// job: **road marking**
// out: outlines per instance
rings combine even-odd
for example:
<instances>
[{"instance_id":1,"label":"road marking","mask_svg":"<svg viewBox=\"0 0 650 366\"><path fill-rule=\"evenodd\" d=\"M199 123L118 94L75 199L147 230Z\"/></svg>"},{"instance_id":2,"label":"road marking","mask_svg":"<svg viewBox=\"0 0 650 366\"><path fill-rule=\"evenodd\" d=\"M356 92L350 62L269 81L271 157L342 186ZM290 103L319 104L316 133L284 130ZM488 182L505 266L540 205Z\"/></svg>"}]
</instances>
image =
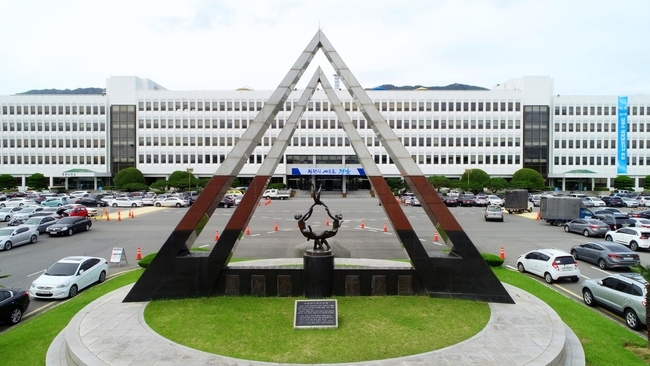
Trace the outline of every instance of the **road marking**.
<instances>
[{"instance_id":1,"label":"road marking","mask_svg":"<svg viewBox=\"0 0 650 366\"><path fill-rule=\"evenodd\" d=\"M46 270L43 270L27 275L27 277L30 277L41 273L45 271Z\"/></svg>"},{"instance_id":2,"label":"road marking","mask_svg":"<svg viewBox=\"0 0 650 366\"><path fill-rule=\"evenodd\" d=\"M250 235L249 236L253 237L261 235L259 234L252 234Z\"/></svg>"},{"instance_id":3,"label":"road marking","mask_svg":"<svg viewBox=\"0 0 650 366\"><path fill-rule=\"evenodd\" d=\"M556 284L555 288L556 287L567 293L569 295L578 299L582 299L582 297L577 295L577 294L572 293L571 291L567 289L562 286Z\"/></svg>"},{"instance_id":4,"label":"road marking","mask_svg":"<svg viewBox=\"0 0 650 366\"><path fill-rule=\"evenodd\" d=\"M603 273L607 275L611 275L611 273L601 269L601 268L593 266L590 267L592 268Z\"/></svg>"},{"instance_id":5,"label":"road marking","mask_svg":"<svg viewBox=\"0 0 650 366\"><path fill-rule=\"evenodd\" d=\"M205 245L198 246L201 248L208 247L211 245L207 244Z\"/></svg>"}]
</instances>

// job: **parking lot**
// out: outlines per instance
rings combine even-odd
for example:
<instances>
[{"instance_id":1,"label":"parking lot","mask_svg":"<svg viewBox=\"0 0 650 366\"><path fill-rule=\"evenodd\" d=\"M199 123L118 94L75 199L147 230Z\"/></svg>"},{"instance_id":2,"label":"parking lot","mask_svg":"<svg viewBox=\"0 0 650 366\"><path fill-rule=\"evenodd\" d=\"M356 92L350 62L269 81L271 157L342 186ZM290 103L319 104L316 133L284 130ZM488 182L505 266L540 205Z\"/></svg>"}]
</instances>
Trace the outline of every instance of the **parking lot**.
<instances>
[{"instance_id":1,"label":"parking lot","mask_svg":"<svg viewBox=\"0 0 650 366\"><path fill-rule=\"evenodd\" d=\"M128 209L121 209L119 221L116 209L110 209L110 222L103 216L94 221L90 231L78 233L70 237L50 237L41 234L37 243L24 245L0 252L1 274L12 275L1 282L5 287L28 287L45 269L64 256L83 255L110 258L113 247L124 248L126 260L110 266L109 276L137 266L136 253L139 247L143 256L158 251L188 209L184 208L143 207L132 210L134 217L130 217ZM515 269L518 255L537 248L556 248L569 252L572 246L590 241L602 241L602 238L586 238L579 234L565 233L563 229L535 219L538 212L515 215L505 214L504 222L485 222L483 216L484 207L450 207L451 211L472 240L480 252L498 255L503 247L505 254L505 265ZM373 198L322 198L333 213L342 213L344 221L336 236L330 242L335 241L349 249L353 258L400 259L408 258L397 239L382 207ZM275 200L268 204L260 203L249 224L248 234L244 234L235 250L234 258L292 258L296 246L304 244L305 240L298 230L294 214L305 212L313 202L310 198L295 198L288 200ZM441 241L435 242L435 229L421 207L401 206L427 251L440 252L448 248ZM195 243L195 247L212 248L216 237L221 231L236 208L218 208ZM581 282L562 281L551 286L581 302ZM597 265L579 261L582 278L600 278L618 270L601 270ZM327 216L322 207L316 207L309 223L315 231L326 230ZM53 300L33 300L30 312L56 304ZM650 264L650 252L640 251L642 265Z\"/></svg>"}]
</instances>

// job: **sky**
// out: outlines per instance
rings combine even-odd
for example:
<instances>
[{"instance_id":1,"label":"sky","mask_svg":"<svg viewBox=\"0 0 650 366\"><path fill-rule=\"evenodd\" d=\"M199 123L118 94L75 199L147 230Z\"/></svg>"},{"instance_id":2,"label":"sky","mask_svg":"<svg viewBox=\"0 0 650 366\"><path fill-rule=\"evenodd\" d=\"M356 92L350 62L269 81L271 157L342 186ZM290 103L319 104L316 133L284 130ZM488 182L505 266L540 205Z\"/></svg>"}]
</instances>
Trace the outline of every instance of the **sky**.
<instances>
[{"instance_id":1,"label":"sky","mask_svg":"<svg viewBox=\"0 0 650 366\"><path fill-rule=\"evenodd\" d=\"M569 95L650 95L650 1L644 0L371 0L285 0L182 0L113 0L108 2L65 0L32 0L28 1L3 1L0 17L0 96L36 89L72 89L84 87L105 87L109 76L133 75L150 79L170 90L230 90L245 86L258 90L274 90L320 28L363 87L370 88L384 84L438 86L459 83L491 88L510 79L533 75L550 76L554 81L555 94ZM328 75L335 73L320 52L298 86L305 86L317 65Z\"/></svg>"}]
</instances>

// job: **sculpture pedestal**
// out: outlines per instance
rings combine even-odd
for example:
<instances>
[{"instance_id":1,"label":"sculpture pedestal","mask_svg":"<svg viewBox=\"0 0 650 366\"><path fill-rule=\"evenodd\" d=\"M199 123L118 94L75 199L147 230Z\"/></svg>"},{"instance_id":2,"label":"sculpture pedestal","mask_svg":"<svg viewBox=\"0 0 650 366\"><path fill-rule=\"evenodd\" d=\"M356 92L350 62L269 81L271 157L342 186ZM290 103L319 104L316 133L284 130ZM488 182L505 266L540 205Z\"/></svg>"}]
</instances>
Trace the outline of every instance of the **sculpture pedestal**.
<instances>
[{"instance_id":1,"label":"sculpture pedestal","mask_svg":"<svg viewBox=\"0 0 650 366\"><path fill-rule=\"evenodd\" d=\"M303 256L304 276L304 293L306 298L317 299L331 297L333 293L334 256L332 252L328 251L308 249Z\"/></svg>"}]
</instances>

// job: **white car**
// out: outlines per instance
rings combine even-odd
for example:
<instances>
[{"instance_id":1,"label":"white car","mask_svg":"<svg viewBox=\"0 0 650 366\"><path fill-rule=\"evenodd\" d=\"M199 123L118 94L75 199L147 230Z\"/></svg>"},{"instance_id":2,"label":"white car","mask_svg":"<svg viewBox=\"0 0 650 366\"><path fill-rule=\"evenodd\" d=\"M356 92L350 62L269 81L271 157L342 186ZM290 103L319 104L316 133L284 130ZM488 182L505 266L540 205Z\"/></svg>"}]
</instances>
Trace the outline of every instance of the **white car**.
<instances>
[{"instance_id":1,"label":"white car","mask_svg":"<svg viewBox=\"0 0 650 366\"><path fill-rule=\"evenodd\" d=\"M73 256L61 259L50 267L37 279L32 284L29 290L30 296L36 298L53 298L58 299L67 298L71 298L77 295L79 291L95 283L101 283L105 281L109 265L107 259L96 257Z\"/></svg>"},{"instance_id":2,"label":"white car","mask_svg":"<svg viewBox=\"0 0 650 366\"><path fill-rule=\"evenodd\" d=\"M621 197L626 206L626 207L635 208L639 207L640 203L636 200L628 197Z\"/></svg>"},{"instance_id":3,"label":"white car","mask_svg":"<svg viewBox=\"0 0 650 366\"><path fill-rule=\"evenodd\" d=\"M162 200L159 200L155 202L155 206L158 207L185 207L189 205L188 201L185 200L177 197L169 197Z\"/></svg>"},{"instance_id":4,"label":"white car","mask_svg":"<svg viewBox=\"0 0 650 366\"><path fill-rule=\"evenodd\" d=\"M490 202L490 206L491 205L503 206L503 200L497 196L495 195L488 195L487 197Z\"/></svg>"},{"instance_id":5,"label":"white car","mask_svg":"<svg viewBox=\"0 0 650 366\"><path fill-rule=\"evenodd\" d=\"M584 199L591 201L593 203L593 207L606 207L606 203L599 198L597 197L585 197Z\"/></svg>"},{"instance_id":6,"label":"white car","mask_svg":"<svg viewBox=\"0 0 650 366\"><path fill-rule=\"evenodd\" d=\"M560 279L570 278L572 282L578 282L580 277L580 273L577 262L574 257L570 254L561 250L555 249L537 249L520 255L517 261L517 267L520 273L528 272L544 278L545 281L549 284Z\"/></svg>"},{"instance_id":7,"label":"white car","mask_svg":"<svg viewBox=\"0 0 650 366\"><path fill-rule=\"evenodd\" d=\"M134 200L127 197L118 197L108 201L108 205L114 207L141 207L143 204L142 200Z\"/></svg>"},{"instance_id":8,"label":"white car","mask_svg":"<svg viewBox=\"0 0 650 366\"><path fill-rule=\"evenodd\" d=\"M79 198L83 197L87 197L91 194L90 193L89 191L75 191L71 193L70 192L70 196Z\"/></svg>"},{"instance_id":9,"label":"white car","mask_svg":"<svg viewBox=\"0 0 650 366\"><path fill-rule=\"evenodd\" d=\"M11 200L5 201L0 202L0 207L19 207L27 205L32 206L34 206L39 205L35 201L23 198L12 198Z\"/></svg>"},{"instance_id":10,"label":"white car","mask_svg":"<svg viewBox=\"0 0 650 366\"><path fill-rule=\"evenodd\" d=\"M34 214L34 213L42 211L45 207L22 207L22 209L18 211L14 212L13 217L14 220L26 220Z\"/></svg>"},{"instance_id":11,"label":"white car","mask_svg":"<svg viewBox=\"0 0 650 366\"><path fill-rule=\"evenodd\" d=\"M146 195L142 197L142 200L143 206L152 206L155 204L156 200L156 196L152 195Z\"/></svg>"},{"instance_id":12,"label":"white car","mask_svg":"<svg viewBox=\"0 0 650 366\"><path fill-rule=\"evenodd\" d=\"M650 230L642 227L624 227L614 231L608 231L605 236L605 241L612 241L627 246L636 252L640 247L645 249L650 248Z\"/></svg>"},{"instance_id":13,"label":"white car","mask_svg":"<svg viewBox=\"0 0 650 366\"><path fill-rule=\"evenodd\" d=\"M25 244L34 243L38 240L38 229L27 227L23 227L20 226L16 227L8 227L0 228L0 250L9 250L13 247Z\"/></svg>"},{"instance_id":14,"label":"white car","mask_svg":"<svg viewBox=\"0 0 650 366\"><path fill-rule=\"evenodd\" d=\"M21 208L23 207L2 207L4 208L0 208L0 221L10 222L13 217L15 213L23 209Z\"/></svg>"},{"instance_id":15,"label":"white car","mask_svg":"<svg viewBox=\"0 0 650 366\"><path fill-rule=\"evenodd\" d=\"M634 217L629 217L630 220L632 220L636 221L635 226L633 227L650 229L650 219Z\"/></svg>"},{"instance_id":16,"label":"white car","mask_svg":"<svg viewBox=\"0 0 650 366\"><path fill-rule=\"evenodd\" d=\"M487 221L494 220L503 222L504 220L502 207L497 205L488 205L485 209L484 215L485 221Z\"/></svg>"}]
</instances>

